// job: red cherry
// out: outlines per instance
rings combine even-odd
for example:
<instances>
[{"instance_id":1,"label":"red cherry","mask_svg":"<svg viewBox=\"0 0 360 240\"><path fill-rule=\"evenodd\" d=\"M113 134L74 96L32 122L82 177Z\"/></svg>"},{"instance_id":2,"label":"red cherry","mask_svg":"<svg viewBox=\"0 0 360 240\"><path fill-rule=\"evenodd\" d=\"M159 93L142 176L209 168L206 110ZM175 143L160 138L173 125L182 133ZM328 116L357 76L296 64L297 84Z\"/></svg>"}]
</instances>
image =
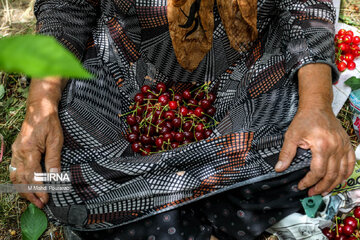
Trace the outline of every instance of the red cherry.
<instances>
[{"instance_id":1,"label":"red cherry","mask_svg":"<svg viewBox=\"0 0 360 240\"><path fill-rule=\"evenodd\" d=\"M350 62L347 64L347 68L350 70L354 70L356 67L356 63L354 62Z\"/></svg>"},{"instance_id":2,"label":"red cherry","mask_svg":"<svg viewBox=\"0 0 360 240\"><path fill-rule=\"evenodd\" d=\"M143 94L141 93L139 93L135 95L134 100L136 102L140 104L142 104L144 102L144 98L145 98Z\"/></svg>"},{"instance_id":3,"label":"red cherry","mask_svg":"<svg viewBox=\"0 0 360 240\"><path fill-rule=\"evenodd\" d=\"M163 126L160 131L161 134L170 133L171 131L171 129L166 126Z\"/></svg>"},{"instance_id":4,"label":"red cherry","mask_svg":"<svg viewBox=\"0 0 360 240\"><path fill-rule=\"evenodd\" d=\"M207 109L211 107L211 104L209 100L203 99L199 102L199 105L206 110Z\"/></svg>"},{"instance_id":5,"label":"red cherry","mask_svg":"<svg viewBox=\"0 0 360 240\"><path fill-rule=\"evenodd\" d=\"M190 90L186 90L182 93L182 97L187 100L191 99L191 94Z\"/></svg>"},{"instance_id":6,"label":"red cherry","mask_svg":"<svg viewBox=\"0 0 360 240\"><path fill-rule=\"evenodd\" d=\"M162 148L164 142L164 138L160 137L159 137L155 140L155 144L158 148Z\"/></svg>"},{"instance_id":7,"label":"red cherry","mask_svg":"<svg viewBox=\"0 0 360 240\"><path fill-rule=\"evenodd\" d=\"M159 82L156 86L156 90L160 93L164 93L166 90L167 89L165 84L160 82L160 84Z\"/></svg>"},{"instance_id":8,"label":"red cherry","mask_svg":"<svg viewBox=\"0 0 360 240\"><path fill-rule=\"evenodd\" d=\"M342 54L340 58L341 60L347 60L345 61L350 62L354 61L354 55L350 53L347 53L344 57ZM342 59L341 58L342 56L344 58Z\"/></svg>"},{"instance_id":9,"label":"red cherry","mask_svg":"<svg viewBox=\"0 0 360 240\"><path fill-rule=\"evenodd\" d=\"M204 134L201 132L195 132L195 138L198 142L199 141L204 139Z\"/></svg>"},{"instance_id":10,"label":"red cherry","mask_svg":"<svg viewBox=\"0 0 360 240\"><path fill-rule=\"evenodd\" d=\"M338 70L341 72L345 71L347 66L345 62L341 61L343 62L340 62L337 66Z\"/></svg>"},{"instance_id":11,"label":"red cherry","mask_svg":"<svg viewBox=\"0 0 360 240\"><path fill-rule=\"evenodd\" d=\"M185 139L182 144L184 145L188 144L192 142L191 140Z\"/></svg>"},{"instance_id":12,"label":"red cherry","mask_svg":"<svg viewBox=\"0 0 360 240\"><path fill-rule=\"evenodd\" d=\"M177 117L172 120L172 125L176 128L180 128L181 124L181 118Z\"/></svg>"},{"instance_id":13,"label":"red cherry","mask_svg":"<svg viewBox=\"0 0 360 240\"><path fill-rule=\"evenodd\" d=\"M141 92L145 94L147 94L150 90L151 92L151 87L147 85L143 85L141 88Z\"/></svg>"},{"instance_id":14,"label":"red cherry","mask_svg":"<svg viewBox=\"0 0 360 240\"><path fill-rule=\"evenodd\" d=\"M137 153L140 152L141 144L137 142L135 144L134 142L131 146L132 150Z\"/></svg>"},{"instance_id":15,"label":"red cherry","mask_svg":"<svg viewBox=\"0 0 360 240\"><path fill-rule=\"evenodd\" d=\"M338 230L339 234L342 234L343 233L343 229L344 225L343 224L339 224L341 225L338 225Z\"/></svg>"},{"instance_id":16,"label":"red cherry","mask_svg":"<svg viewBox=\"0 0 360 240\"><path fill-rule=\"evenodd\" d=\"M150 125L146 126L144 129L144 133L147 135L153 135L155 133L156 129L154 126Z\"/></svg>"},{"instance_id":17,"label":"red cherry","mask_svg":"<svg viewBox=\"0 0 360 240\"><path fill-rule=\"evenodd\" d=\"M201 119L203 122L208 122L208 117L204 116L202 116Z\"/></svg>"},{"instance_id":18,"label":"red cherry","mask_svg":"<svg viewBox=\"0 0 360 240\"><path fill-rule=\"evenodd\" d=\"M127 136L129 137L127 138L130 143L134 143L134 142L138 141L138 135L135 133L131 133Z\"/></svg>"},{"instance_id":19,"label":"red cherry","mask_svg":"<svg viewBox=\"0 0 360 240\"><path fill-rule=\"evenodd\" d=\"M165 106L169 101L169 97L163 94L159 96L158 100L162 106Z\"/></svg>"},{"instance_id":20,"label":"red cherry","mask_svg":"<svg viewBox=\"0 0 360 240\"><path fill-rule=\"evenodd\" d=\"M349 216L345 218L343 222L344 222L345 225L348 225L354 228L356 228L358 224L356 219L353 217Z\"/></svg>"},{"instance_id":21,"label":"red cherry","mask_svg":"<svg viewBox=\"0 0 360 240\"><path fill-rule=\"evenodd\" d=\"M139 116L134 117L136 118L136 122L139 123L142 121L142 117L138 115Z\"/></svg>"},{"instance_id":22,"label":"red cherry","mask_svg":"<svg viewBox=\"0 0 360 240\"><path fill-rule=\"evenodd\" d=\"M358 240L360 239L354 236L350 236L345 240Z\"/></svg>"},{"instance_id":23,"label":"red cherry","mask_svg":"<svg viewBox=\"0 0 360 240\"><path fill-rule=\"evenodd\" d=\"M336 235L336 232L334 231L330 231L332 230L328 227L325 227L327 228L322 229L322 233L329 239L334 239Z\"/></svg>"},{"instance_id":24,"label":"red cherry","mask_svg":"<svg viewBox=\"0 0 360 240\"><path fill-rule=\"evenodd\" d=\"M341 29L338 31L338 35L341 35L339 36L344 35L345 35L347 31L345 29Z\"/></svg>"},{"instance_id":25,"label":"red cherry","mask_svg":"<svg viewBox=\"0 0 360 240\"><path fill-rule=\"evenodd\" d=\"M183 106L183 107L180 108L180 114L185 117L186 116L188 115L188 109L187 108Z\"/></svg>"},{"instance_id":26,"label":"red cherry","mask_svg":"<svg viewBox=\"0 0 360 240\"><path fill-rule=\"evenodd\" d=\"M188 112L188 115L193 115L194 113L194 111L190 109Z\"/></svg>"},{"instance_id":27,"label":"red cherry","mask_svg":"<svg viewBox=\"0 0 360 240\"><path fill-rule=\"evenodd\" d=\"M140 138L141 143L144 145L151 144L152 142L152 140L150 136L148 135L141 135Z\"/></svg>"},{"instance_id":28,"label":"red cherry","mask_svg":"<svg viewBox=\"0 0 360 240\"><path fill-rule=\"evenodd\" d=\"M175 101L170 101L169 104L170 109L174 110L177 109L178 105L179 104Z\"/></svg>"},{"instance_id":29,"label":"red cherry","mask_svg":"<svg viewBox=\"0 0 360 240\"><path fill-rule=\"evenodd\" d=\"M188 102L188 106L193 109L196 109L194 108L198 107L198 101L194 99L190 99Z\"/></svg>"},{"instance_id":30,"label":"red cherry","mask_svg":"<svg viewBox=\"0 0 360 240\"><path fill-rule=\"evenodd\" d=\"M195 97L196 100L200 100L203 99L203 98L205 94L205 92L201 90L200 90L196 92Z\"/></svg>"},{"instance_id":31,"label":"red cherry","mask_svg":"<svg viewBox=\"0 0 360 240\"><path fill-rule=\"evenodd\" d=\"M153 123L155 123L157 119L156 120L156 116L151 112L148 112L146 116L146 121Z\"/></svg>"},{"instance_id":32,"label":"red cherry","mask_svg":"<svg viewBox=\"0 0 360 240\"><path fill-rule=\"evenodd\" d=\"M157 118L162 118L164 113L164 112L161 111L161 110L157 110L154 112L154 116Z\"/></svg>"},{"instance_id":33,"label":"red cherry","mask_svg":"<svg viewBox=\"0 0 360 240\"><path fill-rule=\"evenodd\" d=\"M205 139L209 137L210 137L210 135L214 132L212 130L208 129L206 129L204 133L205 137Z\"/></svg>"},{"instance_id":34,"label":"red cherry","mask_svg":"<svg viewBox=\"0 0 360 240\"><path fill-rule=\"evenodd\" d=\"M141 150L141 155L144 156L150 155L151 149L149 148L144 148L142 152Z\"/></svg>"},{"instance_id":35,"label":"red cherry","mask_svg":"<svg viewBox=\"0 0 360 240\"><path fill-rule=\"evenodd\" d=\"M338 47L342 52L346 52L349 48L349 45L345 43L340 43L338 46Z\"/></svg>"},{"instance_id":36,"label":"red cherry","mask_svg":"<svg viewBox=\"0 0 360 240\"><path fill-rule=\"evenodd\" d=\"M169 132L167 134L166 132L163 136L164 141L166 142L170 141L170 143L173 139L173 135Z\"/></svg>"},{"instance_id":37,"label":"red cherry","mask_svg":"<svg viewBox=\"0 0 360 240\"><path fill-rule=\"evenodd\" d=\"M347 236L345 235L338 235L340 236L335 236L334 240L335 239L336 240L347 240Z\"/></svg>"},{"instance_id":38,"label":"red cherry","mask_svg":"<svg viewBox=\"0 0 360 240\"><path fill-rule=\"evenodd\" d=\"M352 36L353 38L354 34L352 30L348 30L348 32L347 30L345 34L348 35Z\"/></svg>"},{"instance_id":39,"label":"red cherry","mask_svg":"<svg viewBox=\"0 0 360 240\"><path fill-rule=\"evenodd\" d=\"M172 120L175 118L175 113L172 111L166 111L164 117L165 119Z\"/></svg>"},{"instance_id":40,"label":"red cherry","mask_svg":"<svg viewBox=\"0 0 360 240\"><path fill-rule=\"evenodd\" d=\"M353 44L358 45L360 44L360 37L359 36L355 36L354 38L353 36Z\"/></svg>"},{"instance_id":41,"label":"red cherry","mask_svg":"<svg viewBox=\"0 0 360 240\"><path fill-rule=\"evenodd\" d=\"M194 110L194 114L198 117L201 117L204 113L204 109L200 107L198 107Z\"/></svg>"},{"instance_id":42,"label":"red cherry","mask_svg":"<svg viewBox=\"0 0 360 240\"><path fill-rule=\"evenodd\" d=\"M206 113L211 116L214 116L216 112L216 108L212 106L211 108L210 106L210 108L206 110Z\"/></svg>"},{"instance_id":43,"label":"red cherry","mask_svg":"<svg viewBox=\"0 0 360 240\"><path fill-rule=\"evenodd\" d=\"M186 131L184 133L185 139L190 140L190 141L194 139L194 134L192 132Z\"/></svg>"},{"instance_id":44,"label":"red cherry","mask_svg":"<svg viewBox=\"0 0 360 240\"><path fill-rule=\"evenodd\" d=\"M148 93L146 96L147 99L151 100L155 100L158 98L152 93Z\"/></svg>"},{"instance_id":45,"label":"red cherry","mask_svg":"<svg viewBox=\"0 0 360 240\"><path fill-rule=\"evenodd\" d=\"M213 101L214 103L216 99L216 95L213 93L208 93L207 97L207 101L208 99L212 105Z\"/></svg>"},{"instance_id":46,"label":"red cherry","mask_svg":"<svg viewBox=\"0 0 360 240\"><path fill-rule=\"evenodd\" d=\"M170 130L173 129L173 124L169 121L165 121L164 126L168 127Z\"/></svg>"},{"instance_id":47,"label":"red cherry","mask_svg":"<svg viewBox=\"0 0 360 240\"><path fill-rule=\"evenodd\" d=\"M190 130L192 127L192 122L190 121L188 121L184 123L182 127L184 131L190 131Z\"/></svg>"},{"instance_id":48,"label":"red cherry","mask_svg":"<svg viewBox=\"0 0 360 240\"><path fill-rule=\"evenodd\" d=\"M134 133L139 134L140 132L140 130L139 125L135 125L131 127L131 131Z\"/></svg>"},{"instance_id":49,"label":"red cherry","mask_svg":"<svg viewBox=\"0 0 360 240\"><path fill-rule=\"evenodd\" d=\"M352 235L355 229L355 228L349 225L344 225L346 226L343 226L342 232L343 234L348 236Z\"/></svg>"},{"instance_id":50,"label":"red cherry","mask_svg":"<svg viewBox=\"0 0 360 240\"><path fill-rule=\"evenodd\" d=\"M165 92L161 95L164 95L168 97L169 97L170 100L171 96L169 92Z\"/></svg>"},{"instance_id":51,"label":"red cherry","mask_svg":"<svg viewBox=\"0 0 360 240\"><path fill-rule=\"evenodd\" d=\"M204 132L204 127L205 127L203 123L199 123L195 128L195 131L198 132Z\"/></svg>"},{"instance_id":52,"label":"red cherry","mask_svg":"<svg viewBox=\"0 0 360 240\"><path fill-rule=\"evenodd\" d=\"M174 101L177 101L181 103L183 99L183 97L179 94L175 94L174 97Z\"/></svg>"},{"instance_id":53,"label":"red cherry","mask_svg":"<svg viewBox=\"0 0 360 240\"><path fill-rule=\"evenodd\" d=\"M165 125L165 121L159 118L155 123L157 127L161 127L160 128L164 126Z\"/></svg>"},{"instance_id":54,"label":"red cherry","mask_svg":"<svg viewBox=\"0 0 360 240\"><path fill-rule=\"evenodd\" d=\"M359 206L355 207L355 208L353 212L354 216L359 219L360 219L360 206Z\"/></svg>"},{"instance_id":55,"label":"red cherry","mask_svg":"<svg viewBox=\"0 0 360 240\"><path fill-rule=\"evenodd\" d=\"M343 38L344 43L350 44L352 42L353 38L351 35L346 34Z\"/></svg>"},{"instance_id":56,"label":"red cherry","mask_svg":"<svg viewBox=\"0 0 360 240\"><path fill-rule=\"evenodd\" d=\"M179 147L179 143L177 142L172 142L171 145L172 149L175 149Z\"/></svg>"},{"instance_id":57,"label":"red cherry","mask_svg":"<svg viewBox=\"0 0 360 240\"><path fill-rule=\"evenodd\" d=\"M179 143L184 142L182 141L186 138L185 137L184 133L180 132L177 132L175 135L174 139Z\"/></svg>"},{"instance_id":58,"label":"red cherry","mask_svg":"<svg viewBox=\"0 0 360 240\"><path fill-rule=\"evenodd\" d=\"M137 123L136 118L136 117L132 115L128 115L126 118L127 123L131 126L133 126Z\"/></svg>"},{"instance_id":59,"label":"red cherry","mask_svg":"<svg viewBox=\"0 0 360 240\"><path fill-rule=\"evenodd\" d=\"M137 107L136 109L136 113L137 115L141 115L145 109L144 107Z\"/></svg>"}]
</instances>

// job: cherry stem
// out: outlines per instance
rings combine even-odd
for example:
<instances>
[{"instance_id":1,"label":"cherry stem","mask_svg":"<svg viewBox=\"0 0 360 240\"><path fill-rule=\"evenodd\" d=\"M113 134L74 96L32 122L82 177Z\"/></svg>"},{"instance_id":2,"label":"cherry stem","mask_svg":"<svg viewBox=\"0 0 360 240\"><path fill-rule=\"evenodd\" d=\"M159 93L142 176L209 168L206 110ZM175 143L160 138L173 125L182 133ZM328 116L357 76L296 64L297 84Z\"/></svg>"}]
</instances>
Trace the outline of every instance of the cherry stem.
<instances>
[{"instance_id":1,"label":"cherry stem","mask_svg":"<svg viewBox=\"0 0 360 240\"><path fill-rule=\"evenodd\" d=\"M338 225L338 221L336 220L339 218L335 217L336 225L336 236L339 237Z\"/></svg>"}]
</instances>

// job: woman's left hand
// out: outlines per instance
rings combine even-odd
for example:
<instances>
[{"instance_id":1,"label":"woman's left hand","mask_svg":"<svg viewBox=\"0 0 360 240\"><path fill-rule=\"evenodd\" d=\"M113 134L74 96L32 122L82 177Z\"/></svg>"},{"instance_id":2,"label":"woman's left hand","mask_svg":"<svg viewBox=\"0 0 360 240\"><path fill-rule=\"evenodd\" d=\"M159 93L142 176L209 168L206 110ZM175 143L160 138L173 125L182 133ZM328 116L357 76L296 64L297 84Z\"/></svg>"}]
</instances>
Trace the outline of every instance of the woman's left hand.
<instances>
[{"instance_id":1,"label":"woman's left hand","mask_svg":"<svg viewBox=\"0 0 360 240\"><path fill-rule=\"evenodd\" d=\"M322 76L326 76L328 72L328 66L322 65L315 64L308 66L299 74L299 94L300 98L298 110L285 135L283 147L280 153L279 160L275 168L278 173L288 168L295 156L298 147L311 150L312 156L310 170L304 178L299 182L298 187L301 190L310 188L308 194L311 196L319 194L326 195L339 184L345 180L352 174L355 164L355 155L349 139L349 137L334 114L331 107L332 97L324 97L330 90L332 94L331 84L326 83L321 85L321 80ZM314 75L315 79L311 80ZM319 83L319 86L314 85Z\"/></svg>"}]
</instances>

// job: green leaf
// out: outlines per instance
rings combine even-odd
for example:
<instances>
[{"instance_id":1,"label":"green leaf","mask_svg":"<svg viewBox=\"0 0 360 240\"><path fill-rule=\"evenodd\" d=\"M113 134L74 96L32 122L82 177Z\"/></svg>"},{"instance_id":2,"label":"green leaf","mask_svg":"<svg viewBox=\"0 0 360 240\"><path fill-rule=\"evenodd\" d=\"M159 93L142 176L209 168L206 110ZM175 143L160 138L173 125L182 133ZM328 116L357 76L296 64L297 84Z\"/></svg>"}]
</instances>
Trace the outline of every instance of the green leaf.
<instances>
[{"instance_id":1,"label":"green leaf","mask_svg":"<svg viewBox=\"0 0 360 240\"><path fill-rule=\"evenodd\" d=\"M21 228L23 240L37 240L43 233L46 229L48 223L47 218L43 211L42 211L33 204L31 203L22 215L20 220L21 222Z\"/></svg>"},{"instance_id":2,"label":"green leaf","mask_svg":"<svg viewBox=\"0 0 360 240\"><path fill-rule=\"evenodd\" d=\"M356 90L360 88L360 78L356 78L354 75L353 77L351 77L345 81L345 84L349 86L350 88L351 86L352 91Z\"/></svg>"},{"instance_id":3,"label":"green leaf","mask_svg":"<svg viewBox=\"0 0 360 240\"><path fill-rule=\"evenodd\" d=\"M4 85L0 84L0 101L5 95L5 89Z\"/></svg>"},{"instance_id":4,"label":"green leaf","mask_svg":"<svg viewBox=\"0 0 360 240\"><path fill-rule=\"evenodd\" d=\"M16 36L1 38L0 41L0 69L9 72L14 72L23 73L29 76L41 78L48 76L57 76L73 78L92 78L92 75L83 68L79 60L74 55L55 40L55 38L49 36L35 35L24 35L20 36Z\"/></svg>"}]
</instances>

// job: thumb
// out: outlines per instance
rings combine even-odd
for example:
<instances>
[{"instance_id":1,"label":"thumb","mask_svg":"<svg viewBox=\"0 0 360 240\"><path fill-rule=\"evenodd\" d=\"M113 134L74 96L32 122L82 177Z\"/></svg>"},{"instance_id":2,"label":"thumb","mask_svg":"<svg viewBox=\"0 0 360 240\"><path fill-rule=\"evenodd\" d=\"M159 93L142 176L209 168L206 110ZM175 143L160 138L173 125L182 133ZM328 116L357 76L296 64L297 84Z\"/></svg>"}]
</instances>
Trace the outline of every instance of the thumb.
<instances>
[{"instance_id":1,"label":"thumb","mask_svg":"<svg viewBox=\"0 0 360 240\"><path fill-rule=\"evenodd\" d=\"M298 147L296 143L294 143L293 139L289 138L290 137L285 137L285 138L279 157L279 159L275 167L275 171L277 172L281 172L287 169L290 165L296 154L297 147Z\"/></svg>"}]
</instances>

